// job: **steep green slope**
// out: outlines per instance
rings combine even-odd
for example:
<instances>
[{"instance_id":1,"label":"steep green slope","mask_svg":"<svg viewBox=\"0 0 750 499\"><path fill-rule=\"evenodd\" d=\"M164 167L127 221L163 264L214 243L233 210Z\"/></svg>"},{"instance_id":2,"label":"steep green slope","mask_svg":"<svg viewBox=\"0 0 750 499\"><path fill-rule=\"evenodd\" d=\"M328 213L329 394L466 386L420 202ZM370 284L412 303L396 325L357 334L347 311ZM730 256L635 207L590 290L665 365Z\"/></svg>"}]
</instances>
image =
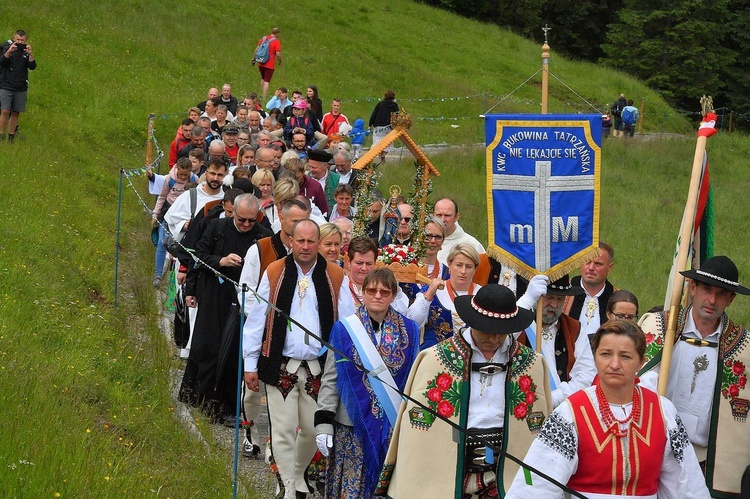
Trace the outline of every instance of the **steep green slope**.
<instances>
[{"instance_id":1,"label":"steep green slope","mask_svg":"<svg viewBox=\"0 0 750 499\"><path fill-rule=\"evenodd\" d=\"M33 2L0 5L0 27L8 37L17 27L27 30L40 67L32 74L28 110L21 118L22 141L0 144L2 218L0 222L0 416L0 493L5 496L111 496L216 497L232 493L226 454L211 454L176 423L169 392L171 357L158 331L150 281L153 249L148 241L149 220L126 180L123 193L119 310L113 310L114 255L119 170L143 164L147 114L157 112L156 135L165 151L184 110L204 97L207 87L230 82L238 95L257 89L257 69L248 65L256 39L274 24L282 29L285 64L273 81L294 89L317 83L325 102L336 95L345 100L344 110L350 117L369 116L374 100L391 87L404 107L416 116L413 136L421 143L468 144L482 141L480 114L533 75L540 66L540 47L501 30L412 3L390 0L371 5L335 4L312 0L300 8L258 2L188 3L134 1L124 3L107 1ZM676 210L656 171L685 163L675 159L675 149L616 146L606 164L613 175L605 186L627 196L615 210L605 203L606 235L621 247L635 238L622 228L651 224L673 238ZM647 130L687 131L687 121L667 108L651 91L625 75L553 57L552 73L593 103L608 103L621 91L646 102ZM455 187L466 171L481 171L481 165L470 152L435 159L444 174L436 183L435 193L457 195L465 204L467 228L482 234L481 184ZM719 180L737 188L746 184L741 160L749 148L744 140L727 141ZM496 108L503 112L538 112L538 75ZM733 195L722 209L735 213L719 247L729 252L745 244L742 232L746 216ZM553 78L551 112L591 111L572 93ZM668 200L669 209L649 204L655 191ZM638 268L637 253L622 260L622 268ZM640 243L645 252L655 247L649 235ZM144 193L142 177L132 181ZM737 258L743 270L750 262ZM690 143L684 156L693 157Z\"/></svg>"}]
</instances>

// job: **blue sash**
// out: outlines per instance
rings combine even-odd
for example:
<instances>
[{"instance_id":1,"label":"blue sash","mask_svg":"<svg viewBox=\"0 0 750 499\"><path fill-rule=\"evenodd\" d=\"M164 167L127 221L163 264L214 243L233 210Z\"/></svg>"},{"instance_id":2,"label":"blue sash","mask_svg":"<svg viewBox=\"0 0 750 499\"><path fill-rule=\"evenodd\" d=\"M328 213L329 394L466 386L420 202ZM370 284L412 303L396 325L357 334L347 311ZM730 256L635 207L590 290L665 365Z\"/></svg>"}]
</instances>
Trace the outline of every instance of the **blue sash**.
<instances>
[{"instance_id":1,"label":"blue sash","mask_svg":"<svg viewBox=\"0 0 750 499\"><path fill-rule=\"evenodd\" d=\"M356 315L352 315L341 321L360 356L361 363L368 372L367 376L371 386L391 425L395 425L402 398L392 387L396 386L395 381L385 365L375 346L371 341L363 325Z\"/></svg>"},{"instance_id":2,"label":"blue sash","mask_svg":"<svg viewBox=\"0 0 750 499\"><path fill-rule=\"evenodd\" d=\"M330 342L334 349L329 355L335 353L335 366L337 373L337 388L341 404L345 409L364 451L364 462L366 490L375 490L380 470L384 462L393 426L391 419L393 414L398 414L401 405L388 395L382 396L378 393L384 384L374 376L364 376L362 366L371 369L371 365L357 344L356 335L347 330L347 320L339 320L331 331ZM360 305L355 315L346 318L358 322L367 333L366 338L376 350L397 389L403 390L410 370L419 350L419 329L416 323L390 308L383 323L380 343L376 348L373 328L365 307ZM378 377L385 380L383 370ZM343 355L354 362L344 361Z\"/></svg>"}]
</instances>

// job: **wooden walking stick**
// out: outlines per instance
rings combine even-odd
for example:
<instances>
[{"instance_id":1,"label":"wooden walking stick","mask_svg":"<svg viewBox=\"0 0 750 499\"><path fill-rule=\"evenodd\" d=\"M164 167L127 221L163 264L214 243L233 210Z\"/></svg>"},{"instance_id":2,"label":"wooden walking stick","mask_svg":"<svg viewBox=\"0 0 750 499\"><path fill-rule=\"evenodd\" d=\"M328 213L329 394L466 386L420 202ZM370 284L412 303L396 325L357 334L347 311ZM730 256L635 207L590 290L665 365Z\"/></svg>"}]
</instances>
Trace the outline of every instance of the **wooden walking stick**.
<instances>
[{"instance_id":1,"label":"wooden walking stick","mask_svg":"<svg viewBox=\"0 0 750 499\"><path fill-rule=\"evenodd\" d=\"M152 139L154 126L155 114L151 112L148 119L147 139L146 158L146 165L150 166L152 162L153 158L153 143Z\"/></svg>"},{"instance_id":2,"label":"wooden walking stick","mask_svg":"<svg viewBox=\"0 0 750 499\"><path fill-rule=\"evenodd\" d=\"M660 395L665 396L667 387L672 353L674 343L680 304L684 282L684 276L678 271L685 270L690 252L696 210L704 157L706 148L707 138L715 132L708 134L699 132L696 145L687 200L683 218L684 222L681 228L679 248L677 258L677 272L675 273L669 307L669 315L662 353L657 390ZM704 117L713 112L711 97L702 96L701 102Z\"/></svg>"}]
</instances>

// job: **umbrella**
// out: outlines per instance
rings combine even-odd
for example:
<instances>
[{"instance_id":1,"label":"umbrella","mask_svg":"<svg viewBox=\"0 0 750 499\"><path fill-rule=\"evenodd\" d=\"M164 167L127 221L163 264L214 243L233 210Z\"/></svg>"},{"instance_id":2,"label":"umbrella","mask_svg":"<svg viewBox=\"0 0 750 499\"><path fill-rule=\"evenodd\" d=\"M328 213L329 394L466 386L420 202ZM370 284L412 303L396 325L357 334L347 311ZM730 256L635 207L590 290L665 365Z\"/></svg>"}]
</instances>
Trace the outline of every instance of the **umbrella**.
<instances>
[{"instance_id":1,"label":"umbrella","mask_svg":"<svg viewBox=\"0 0 750 499\"><path fill-rule=\"evenodd\" d=\"M180 285L174 299L175 310L174 323L174 341L178 348L186 348L189 338L190 328L188 307L185 301L184 290L184 285Z\"/></svg>"},{"instance_id":2,"label":"umbrella","mask_svg":"<svg viewBox=\"0 0 750 499\"><path fill-rule=\"evenodd\" d=\"M229 383L233 387L239 366L240 328L240 310L238 304L232 302L226 321L222 336L221 344L219 349L216 374L216 388L221 383ZM223 379L229 376L229 379Z\"/></svg>"}]
</instances>

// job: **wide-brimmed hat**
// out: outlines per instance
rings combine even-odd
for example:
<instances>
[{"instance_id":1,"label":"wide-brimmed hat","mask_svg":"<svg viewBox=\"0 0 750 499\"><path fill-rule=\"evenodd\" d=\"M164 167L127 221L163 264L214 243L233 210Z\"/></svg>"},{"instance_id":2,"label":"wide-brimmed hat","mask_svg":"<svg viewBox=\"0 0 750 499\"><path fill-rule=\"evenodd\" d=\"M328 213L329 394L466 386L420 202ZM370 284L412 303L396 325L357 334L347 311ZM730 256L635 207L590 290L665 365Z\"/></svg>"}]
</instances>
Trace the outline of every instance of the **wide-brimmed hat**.
<instances>
[{"instance_id":1,"label":"wide-brimmed hat","mask_svg":"<svg viewBox=\"0 0 750 499\"><path fill-rule=\"evenodd\" d=\"M308 152L307 156L309 160L312 160L327 163L334 157L332 155L324 150L313 149Z\"/></svg>"},{"instance_id":2,"label":"wide-brimmed hat","mask_svg":"<svg viewBox=\"0 0 750 499\"><path fill-rule=\"evenodd\" d=\"M531 324L534 319L534 313L526 309L517 307L515 294L509 288L496 284L488 284L480 289L475 295L456 296L454 303L457 312L466 325L479 332L501 334L509 334L523 330Z\"/></svg>"},{"instance_id":3,"label":"wide-brimmed hat","mask_svg":"<svg viewBox=\"0 0 750 499\"><path fill-rule=\"evenodd\" d=\"M684 276L696 281L701 282L729 290L733 292L745 295L750 295L750 289L740 285L738 281L738 270L735 264L726 256L715 256L706 260L699 269L695 269L679 272Z\"/></svg>"},{"instance_id":4,"label":"wide-brimmed hat","mask_svg":"<svg viewBox=\"0 0 750 499\"><path fill-rule=\"evenodd\" d=\"M574 296L584 294L585 290L581 287L572 285L568 273L557 280L550 283L547 287L547 295L566 296Z\"/></svg>"}]
</instances>

